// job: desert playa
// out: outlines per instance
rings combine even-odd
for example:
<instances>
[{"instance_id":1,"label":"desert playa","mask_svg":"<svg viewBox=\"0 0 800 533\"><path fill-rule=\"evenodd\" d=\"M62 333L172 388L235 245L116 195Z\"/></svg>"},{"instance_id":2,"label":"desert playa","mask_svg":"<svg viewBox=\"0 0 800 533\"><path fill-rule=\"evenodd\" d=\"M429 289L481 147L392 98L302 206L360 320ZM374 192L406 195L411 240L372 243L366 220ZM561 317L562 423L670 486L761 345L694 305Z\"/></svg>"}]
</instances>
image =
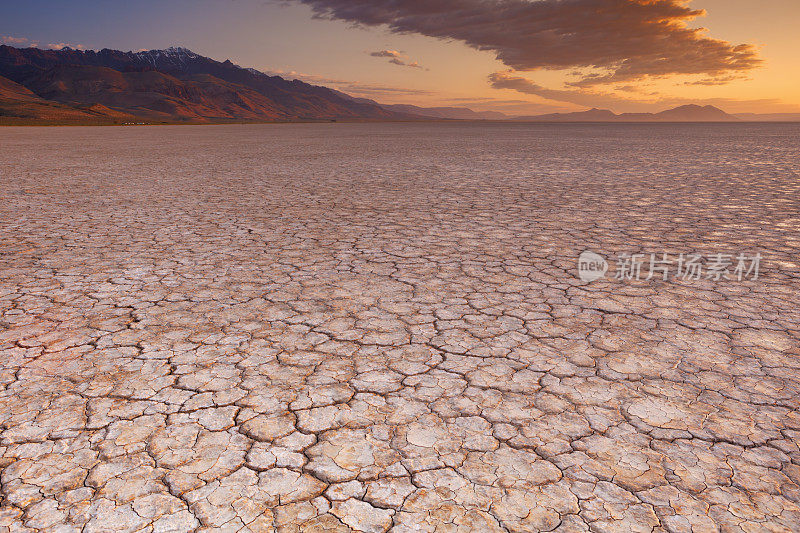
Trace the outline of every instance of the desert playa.
<instances>
[{"instance_id":1,"label":"desert playa","mask_svg":"<svg viewBox=\"0 0 800 533\"><path fill-rule=\"evenodd\" d=\"M798 256L800 130L797 124L385 124L0 128L0 529L16 532L183 531L379 532L800 531L800 284ZM615 276L625 254L649 254L761 255L758 276L736 277L736 260L718 277ZM609 259L608 275L590 283L579 278L578 256L587 249Z\"/></svg>"}]
</instances>

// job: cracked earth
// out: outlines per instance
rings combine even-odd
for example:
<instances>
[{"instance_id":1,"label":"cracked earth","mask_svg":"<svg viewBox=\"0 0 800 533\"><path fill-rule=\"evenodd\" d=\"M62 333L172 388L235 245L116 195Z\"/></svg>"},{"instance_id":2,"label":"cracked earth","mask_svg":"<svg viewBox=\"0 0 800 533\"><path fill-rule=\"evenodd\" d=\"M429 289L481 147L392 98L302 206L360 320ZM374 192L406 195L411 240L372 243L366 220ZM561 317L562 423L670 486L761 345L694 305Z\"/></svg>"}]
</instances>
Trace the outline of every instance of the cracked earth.
<instances>
[{"instance_id":1,"label":"cracked earth","mask_svg":"<svg viewBox=\"0 0 800 533\"><path fill-rule=\"evenodd\" d=\"M800 248L800 127L793 125L595 126L342 124L123 128L4 128L0 138L0 530L16 532L187 531L371 532L800 531L800 333L798 260ZM575 258L586 248L608 255L641 252L762 253L761 277L748 281L579 281Z\"/></svg>"}]
</instances>

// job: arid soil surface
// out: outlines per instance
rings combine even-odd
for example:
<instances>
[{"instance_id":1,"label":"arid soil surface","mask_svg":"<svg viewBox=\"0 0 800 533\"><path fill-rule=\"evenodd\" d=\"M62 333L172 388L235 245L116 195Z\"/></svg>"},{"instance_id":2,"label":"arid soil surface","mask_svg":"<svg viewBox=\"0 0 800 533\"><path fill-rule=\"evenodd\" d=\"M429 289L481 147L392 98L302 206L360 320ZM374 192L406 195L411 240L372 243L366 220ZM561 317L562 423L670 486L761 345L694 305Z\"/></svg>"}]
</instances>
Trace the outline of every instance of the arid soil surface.
<instances>
[{"instance_id":1,"label":"arid soil surface","mask_svg":"<svg viewBox=\"0 0 800 533\"><path fill-rule=\"evenodd\" d=\"M305 125L108 128L0 128L0 530L56 532L245 531L371 532L800 531L800 125L657 125L330 124ZM590 283L578 279L577 256L587 248L611 259L625 253L762 254L758 279L614 279L614 263L606 278Z\"/></svg>"}]
</instances>

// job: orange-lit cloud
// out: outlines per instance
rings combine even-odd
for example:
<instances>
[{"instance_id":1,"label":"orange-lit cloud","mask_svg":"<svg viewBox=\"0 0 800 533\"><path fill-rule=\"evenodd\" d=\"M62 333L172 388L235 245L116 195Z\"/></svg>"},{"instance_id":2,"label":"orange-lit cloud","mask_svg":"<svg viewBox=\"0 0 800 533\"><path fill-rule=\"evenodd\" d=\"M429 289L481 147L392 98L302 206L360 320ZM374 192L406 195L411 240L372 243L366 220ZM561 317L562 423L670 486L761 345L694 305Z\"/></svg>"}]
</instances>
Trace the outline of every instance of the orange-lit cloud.
<instances>
[{"instance_id":1,"label":"orange-lit cloud","mask_svg":"<svg viewBox=\"0 0 800 533\"><path fill-rule=\"evenodd\" d=\"M373 0L296 0L312 7L318 17L342 20L369 26L385 25L395 33L415 33L437 38L461 41L474 48L494 52L498 59L513 70L561 69L578 68L585 74L575 84L583 87L674 75L704 75L710 79L723 79L728 75L747 71L761 64L755 47L748 44L735 44L706 36L703 29L688 28L688 23L703 15L704 11L688 8L688 0Z\"/></svg>"},{"instance_id":2,"label":"orange-lit cloud","mask_svg":"<svg viewBox=\"0 0 800 533\"><path fill-rule=\"evenodd\" d=\"M81 44L77 44L65 43L51 43L47 45L49 49L59 50L63 49L68 48L75 50L84 50L85 46Z\"/></svg>"},{"instance_id":3,"label":"orange-lit cloud","mask_svg":"<svg viewBox=\"0 0 800 533\"><path fill-rule=\"evenodd\" d=\"M0 35L0 44L5 44L17 47L27 46L28 47L37 47L39 46L38 42L32 40L24 37L17 37L6 35ZM70 48L78 50L84 50L85 46L81 44L62 43L49 43L46 48L57 50L65 48Z\"/></svg>"},{"instance_id":4,"label":"orange-lit cloud","mask_svg":"<svg viewBox=\"0 0 800 533\"><path fill-rule=\"evenodd\" d=\"M21 38L10 36L0 35L0 43L13 45L16 44L24 44L30 41L26 38Z\"/></svg>"},{"instance_id":5,"label":"orange-lit cloud","mask_svg":"<svg viewBox=\"0 0 800 533\"><path fill-rule=\"evenodd\" d=\"M374 57L398 58L404 56L401 52L393 50L380 50L382 51L372 52L369 54Z\"/></svg>"},{"instance_id":6,"label":"orange-lit cloud","mask_svg":"<svg viewBox=\"0 0 800 533\"><path fill-rule=\"evenodd\" d=\"M23 46L34 47L38 47L38 43L27 38L21 37L16 37L8 35L0 35L0 44L4 44L19 47Z\"/></svg>"},{"instance_id":7,"label":"orange-lit cloud","mask_svg":"<svg viewBox=\"0 0 800 533\"><path fill-rule=\"evenodd\" d=\"M396 65L422 69L423 67L416 61L409 61L406 55L402 52L394 50L380 50L382 51L371 52L370 55L374 57L385 58L389 58L389 62Z\"/></svg>"}]
</instances>

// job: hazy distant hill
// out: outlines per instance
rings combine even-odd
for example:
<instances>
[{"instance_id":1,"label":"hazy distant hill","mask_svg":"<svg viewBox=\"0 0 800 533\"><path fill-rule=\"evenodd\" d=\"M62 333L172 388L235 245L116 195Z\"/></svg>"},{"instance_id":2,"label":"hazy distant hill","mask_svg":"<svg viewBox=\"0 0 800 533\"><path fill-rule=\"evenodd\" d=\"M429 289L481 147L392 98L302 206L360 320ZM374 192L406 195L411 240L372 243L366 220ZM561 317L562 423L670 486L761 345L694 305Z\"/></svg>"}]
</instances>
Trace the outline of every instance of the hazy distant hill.
<instances>
[{"instance_id":1,"label":"hazy distant hill","mask_svg":"<svg viewBox=\"0 0 800 533\"><path fill-rule=\"evenodd\" d=\"M513 120L521 121L542 122L735 122L741 120L735 116L728 114L713 106L686 105L656 113L630 113L616 114L609 110L595 109L581 112L548 114L531 116L517 117Z\"/></svg>"},{"instance_id":2,"label":"hazy distant hill","mask_svg":"<svg viewBox=\"0 0 800 533\"><path fill-rule=\"evenodd\" d=\"M528 116L515 117L514 120L527 121L552 122L605 122L614 120L617 116L612 112L608 110L603 110L594 108L588 111L565 113L556 113Z\"/></svg>"},{"instance_id":3,"label":"hazy distant hill","mask_svg":"<svg viewBox=\"0 0 800 533\"><path fill-rule=\"evenodd\" d=\"M6 78L0 76L0 119L7 117L34 117L40 120L57 123L64 123L113 120L120 121L129 121L135 119L132 115L110 109L100 104L77 106L66 105L40 97L27 88Z\"/></svg>"},{"instance_id":4,"label":"hazy distant hill","mask_svg":"<svg viewBox=\"0 0 800 533\"><path fill-rule=\"evenodd\" d=\"M366 103L377 105L387 110L423 118L432 118L450 120L506 120L512 117L500 112L490 111L477 111L464 107L424 107L407 104L382 104L374 100L364 98L354 97L342 92L336 91L341 96L357 102Z\"/></svg>"},{"instance_id":5,"label":"hazy distant hill","mask_svg":"<svg viewBox=\"0 0 800 533\"><path fill-rule=\"evenodd\" d=\"M422 107L413 105L401 104L378 104L385 109L398 112L433 118L464 120L504 120L511 117L503 113L491 111L475 111L471 109L462 107Z\"/></svg>"},{"instance_id":6,"label":"hazy distant hill","mask_svg":"<svg viewBox=\"0 0 800 533\"><path fill-rule=\"evenodd\" d=\"M404 114L388 110L378 105L344 98L334 91L295 80L291 81L237 66L229 61L219 62L182 48L133 53L106 49L99 51L21 49L0 45L0 117L60 121L102 120L117 121L133 120L209 122L231 120L320 120L343 119L390 119L411 118Z\"/></svg>"},{"instance_id":7,"label":"hazy distant hill","mask_svg":"<svg viewBox=\"0 0 800 533\"><path fill-rule=\"evenodd\" d=\"M703 106L693 105L685 105L672 109L653 114L653 116L657 121L680 122L719 122L738 121L739 119L734 116L727 113L716 107L709 105ZM623 120L629 118L631 114L621 114Z\"/></svg>"},{"instance_id":8,"label":"hazy distant hill","mask_svg":"<svg viewBox=\"0 0 800 533\"><path fill-rule=\"evenodd\" d=\"M744 121L761 122L800 122L800 113L770 113L766 114L746 113L738 113L734 116Z\"/></svg>"}]
</instances>

